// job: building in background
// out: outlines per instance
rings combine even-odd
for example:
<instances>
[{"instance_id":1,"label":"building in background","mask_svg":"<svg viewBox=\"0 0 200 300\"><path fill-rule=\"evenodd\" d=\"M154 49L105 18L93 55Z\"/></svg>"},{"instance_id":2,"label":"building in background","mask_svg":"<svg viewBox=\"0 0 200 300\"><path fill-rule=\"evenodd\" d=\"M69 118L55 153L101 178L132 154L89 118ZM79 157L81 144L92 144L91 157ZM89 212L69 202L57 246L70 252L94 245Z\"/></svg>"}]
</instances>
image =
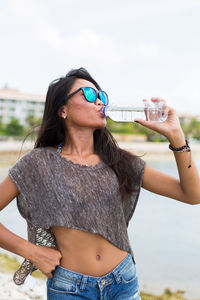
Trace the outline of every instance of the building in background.
<instances>
[{"instance_id":1,"label":"building in background","mask_svg":"<svg viewBox=\"0 0 200 300\"><path fill-rule=\"evenodd\" d=\"M45 101L45 96L43 95L31 94L21 93L17 90L12 89L8 88L2 88L4 89L0 89L0 116L1 122L2 124L6 124L10 122L10 121L13 117L18 119L21 124L21 125L25 125L25 121L28 115L29 116L30 115L39 118L41 118L43 114Z\"/></svg>"}]
</instances>

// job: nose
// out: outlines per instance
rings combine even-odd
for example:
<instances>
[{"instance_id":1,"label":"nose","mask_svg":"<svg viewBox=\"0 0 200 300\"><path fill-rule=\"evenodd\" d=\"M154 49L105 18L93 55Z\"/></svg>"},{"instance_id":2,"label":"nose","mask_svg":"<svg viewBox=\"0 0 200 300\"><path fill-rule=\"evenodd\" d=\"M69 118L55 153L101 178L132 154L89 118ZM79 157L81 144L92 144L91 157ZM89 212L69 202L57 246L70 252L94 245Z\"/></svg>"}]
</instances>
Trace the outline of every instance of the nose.
<instances>
[{"instance_id":1,"label":"nose","mask_svg":"<svg viewBox=\"0 0 200 300\"><path fill-rule=\"evenodd\" d=\"M96 105L103 105L104 107L104 104L101 99L97 98L95 102Z\"/></svg>"}]
</instances>

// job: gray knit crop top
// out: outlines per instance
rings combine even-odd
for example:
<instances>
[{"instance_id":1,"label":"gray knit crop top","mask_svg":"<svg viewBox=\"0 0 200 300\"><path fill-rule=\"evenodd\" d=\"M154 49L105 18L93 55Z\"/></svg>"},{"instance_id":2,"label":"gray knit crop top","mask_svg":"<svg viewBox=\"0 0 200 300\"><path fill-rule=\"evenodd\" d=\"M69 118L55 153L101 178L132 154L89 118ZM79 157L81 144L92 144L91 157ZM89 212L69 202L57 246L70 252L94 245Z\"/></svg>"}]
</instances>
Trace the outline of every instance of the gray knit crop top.
<instances>
[{"instance_id":1,"label":"gray knit crop top","mask_svg":"<svg viewBox=\"0 0 200 300\"><path fill-rule=\"evenodd\" d=\"M123 201L122 200L118 190L119 186L117 177L113 170L102 161L93 166L82 165L74 163L61 156L62 155L51 146L33 149L17 161L9 170L8 174L19 190L17 201L18 210L27 223L28 240L36 245L56 247L56 241L51 226L62 226L81 230L100 235L119 248L131 254L135 264L133 253L128 236L127 227L136 207L141 187L143 174L146 162L138 157L135 158L134 163L130 164L130 168L134 168L134 172L138 179L138 185L133 193ZM18 270L15 273L13 279L16 284L23 284L27 276L37 269L30 260L25 259Z\"/></svg>"}]
</instances>

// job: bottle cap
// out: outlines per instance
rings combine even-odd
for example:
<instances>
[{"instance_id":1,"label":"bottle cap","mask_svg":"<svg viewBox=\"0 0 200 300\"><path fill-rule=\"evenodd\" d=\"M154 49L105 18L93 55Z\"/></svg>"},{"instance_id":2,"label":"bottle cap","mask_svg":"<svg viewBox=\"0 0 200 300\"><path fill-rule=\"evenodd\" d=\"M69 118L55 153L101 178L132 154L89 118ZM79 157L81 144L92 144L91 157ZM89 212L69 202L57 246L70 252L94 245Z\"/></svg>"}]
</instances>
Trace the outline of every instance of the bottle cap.
<instances>
[{"instance_id":1,"label":"bottle cap","mask_svg":"<svg viewBox=\"0 0 200 300\"><path fill-rule=\"evenodd\" d=\"M102 110L102 111L105 117L106 115L107 117L106 110L106 106L104 106Z\"/></svg>"}]
</instances>

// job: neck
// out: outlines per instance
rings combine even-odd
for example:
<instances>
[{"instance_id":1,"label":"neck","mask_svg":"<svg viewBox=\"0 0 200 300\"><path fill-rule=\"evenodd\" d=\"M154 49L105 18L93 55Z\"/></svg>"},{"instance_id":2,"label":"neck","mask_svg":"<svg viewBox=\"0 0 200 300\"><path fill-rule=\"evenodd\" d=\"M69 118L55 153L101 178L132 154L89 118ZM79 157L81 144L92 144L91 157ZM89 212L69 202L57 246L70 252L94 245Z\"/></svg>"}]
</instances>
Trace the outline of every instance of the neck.
<instances>
[{"instance_id":1,"label":"neck","mask_svg":"<svg viewBox=\"0 0 200 300\"><path fill-rule=\"evenodd\" d=\"M62 152L68 155L83 157L92 154L94 154L94 145L93 130L88 130L84 128L74 132L71 132L74 130L71 130L69 131L65 141L63 144L62 148Z\"/></svg>"}]
</instances>

